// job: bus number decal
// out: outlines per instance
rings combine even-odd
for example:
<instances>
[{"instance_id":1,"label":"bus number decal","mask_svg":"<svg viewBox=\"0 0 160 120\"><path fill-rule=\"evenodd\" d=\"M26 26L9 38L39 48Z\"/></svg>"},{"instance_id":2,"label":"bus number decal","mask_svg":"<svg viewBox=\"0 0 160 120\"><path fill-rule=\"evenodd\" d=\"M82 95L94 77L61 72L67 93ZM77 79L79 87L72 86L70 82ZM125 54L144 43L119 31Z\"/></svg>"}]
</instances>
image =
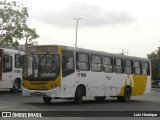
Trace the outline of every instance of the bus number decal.
<instances>
[{"instance_id":1,"label":"bus number decal","mask_svg":"<svg viewBox=\"0 0 160 120\"><path fill-rule=\"evenodd\" d=\"M86 73L77 73L77 76L80 77L86 77Z\"/></svg>"}]
</instances>

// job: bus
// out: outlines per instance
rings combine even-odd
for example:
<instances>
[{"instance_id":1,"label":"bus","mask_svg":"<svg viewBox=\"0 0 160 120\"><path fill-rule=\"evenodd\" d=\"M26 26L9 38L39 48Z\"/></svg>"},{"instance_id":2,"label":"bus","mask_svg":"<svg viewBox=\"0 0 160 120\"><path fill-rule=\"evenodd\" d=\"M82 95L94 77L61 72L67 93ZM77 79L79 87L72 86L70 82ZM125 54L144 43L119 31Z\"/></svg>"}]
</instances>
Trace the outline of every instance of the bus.
<instances>
[{"instance_id":1,"label":"bus","mask_svg":"<svg viewBox=\"0 0 160 120\"><path fill-rule=\"evenodd\" d=\"M10 89L10 91L14 92L18 92L21 87L22 75L22 55L24 55L24 52L22 51L10 49L2 48L0 48L0 89Z\"/></svg>"},{"instance_id":2,"label":"bus","mask_svg":"<svg viewBox=\"0 0 160 120\"><path fill-rule=\"evenodd\" d=\"M50 103L52 99L73 99L77 104L81 104L83 101L83 97L92 97L99 101L104 101L108 97L117 97L117 100L126 102L130 101L132 95L133 96L147 94L151 92L151 63L149 59L141 58L109 53L98 51L84 49L60 45L42 45L38 46L27 47L24 63L23 75L22 90L22 96L39 96L43 97L44 103Z\"/></svg>"}]
</instances>

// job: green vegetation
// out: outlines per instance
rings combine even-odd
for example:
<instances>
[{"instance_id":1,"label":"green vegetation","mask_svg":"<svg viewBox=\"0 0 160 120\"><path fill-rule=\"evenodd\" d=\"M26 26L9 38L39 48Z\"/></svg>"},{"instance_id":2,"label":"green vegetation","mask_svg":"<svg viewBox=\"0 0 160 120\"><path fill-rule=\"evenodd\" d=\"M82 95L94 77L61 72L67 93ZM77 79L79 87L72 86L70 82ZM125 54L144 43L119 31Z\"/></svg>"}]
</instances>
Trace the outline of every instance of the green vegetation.
<instances>
[{"instance_id":1,"label":"green vegetation","mask_svg":"<svg viewBox=\"0 0 160 120\"><path fill-rule=\"evenodd\" d=\"M152 78L153 80L157 80L160 79L160 47L158 47L158 50L156 50L150 54L147 55L147 56L151 61L151 63L152 67L151 65L152 69Z\"/></svg>"},{"instance_id":2,"label":"green vegetation","mask_svg":"<svg viewBox=\"0 0 160 120\"><path fill-rule=\"evenodd\" d=\"M19 42L18 41L23 39L24 40L28 39L28 44L34 44L38 42L34 41L33 40L39 37L35 29L32 29L28 27L27 22L27 18L29 17L28 12L28 10L23 3L19 3L15 1L9 2L8 2L5 0L4 1L0 1L0 46L5 45L6 45L10 44L16 48L19 44Z\"/></svg>"}]
</instances>

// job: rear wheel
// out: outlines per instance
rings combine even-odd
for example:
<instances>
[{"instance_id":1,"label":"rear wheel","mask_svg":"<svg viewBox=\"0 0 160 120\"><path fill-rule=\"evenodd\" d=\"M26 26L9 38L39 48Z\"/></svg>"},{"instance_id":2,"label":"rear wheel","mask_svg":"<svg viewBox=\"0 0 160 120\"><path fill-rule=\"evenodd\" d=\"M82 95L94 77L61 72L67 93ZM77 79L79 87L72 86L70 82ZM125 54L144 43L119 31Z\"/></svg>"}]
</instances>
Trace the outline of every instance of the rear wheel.
<instances>
[{"instance_id":1,"label":"rear wheel","mask_svg":"<svg viewBox=\"0 0 160 120\"><path fill-rule=\"evenodd\" d=\"M44 103L49 104L51 102L52 98L50 97L43 97L43 99Z\"/></svg>"},{"instance_id":2,"label":"rear wheel","mask_svg":"<svg viewBox=\"0 0 160 120\"><path fill-rule=\"evenodd\" d=\"M83 90L81 86L79 86L76 91L74 100L76 104L82 104L83 94Z\"/></svg>"},{"instance_id":3,"label":"rear wheel","mask_svg":"<svg viewBox=\"0 0 160 120\"><path fill-rule=\"evenodd\" d=\"M160 88L160 81L158 84L158 88Z\"/></svg>"},{"instance_id":4,"label":"rear wheel","mask_svg":"<svg viewBox=\"0 0 160 120\"><path fill-rule=\"evenodd\" d=\"M104 96L100 96L102 97L95 97L96 101L105 101L106 97Z\"/></svg>"},{"instance_id":5,"label":"rear wheel","mask_svg":"<svg viewBox=\"0 0 160 120\"><path fill-rule=\"evenodd\" d=\"M128 87L127 87L124 92L124 96L117 96L118 101L123 102L129 102L131 97L131 89Z\"/></svg>"}]
</instances>

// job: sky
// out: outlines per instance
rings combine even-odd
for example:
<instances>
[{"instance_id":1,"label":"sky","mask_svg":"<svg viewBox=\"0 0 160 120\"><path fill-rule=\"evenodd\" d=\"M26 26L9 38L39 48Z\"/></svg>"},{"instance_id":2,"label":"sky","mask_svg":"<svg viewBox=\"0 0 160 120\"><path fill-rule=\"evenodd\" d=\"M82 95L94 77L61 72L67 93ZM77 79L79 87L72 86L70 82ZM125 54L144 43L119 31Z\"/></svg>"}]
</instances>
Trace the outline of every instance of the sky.
<instances>
[{"instance_id":1,"label":"sky","mask_svg":"<svg viewBox=\"0 0 160 120\"><path fill-rule=\"evenodd\" d=\"M35 28L37 32L41 37L37 39L39 44L43 44L47 45L56 44L71 46L75 47L76 31L76 20L72 18L83 18L78 21L77 46L80 48L90 49L100 51L105 51L111 53L122 53L122 48L124 52L128 52L128 56L146 57L148 53L149 54L157 49L160 45L160 0L22 0L28 8L29 17L27 23L31 28Z\"/></svg>"}]
</instances>

